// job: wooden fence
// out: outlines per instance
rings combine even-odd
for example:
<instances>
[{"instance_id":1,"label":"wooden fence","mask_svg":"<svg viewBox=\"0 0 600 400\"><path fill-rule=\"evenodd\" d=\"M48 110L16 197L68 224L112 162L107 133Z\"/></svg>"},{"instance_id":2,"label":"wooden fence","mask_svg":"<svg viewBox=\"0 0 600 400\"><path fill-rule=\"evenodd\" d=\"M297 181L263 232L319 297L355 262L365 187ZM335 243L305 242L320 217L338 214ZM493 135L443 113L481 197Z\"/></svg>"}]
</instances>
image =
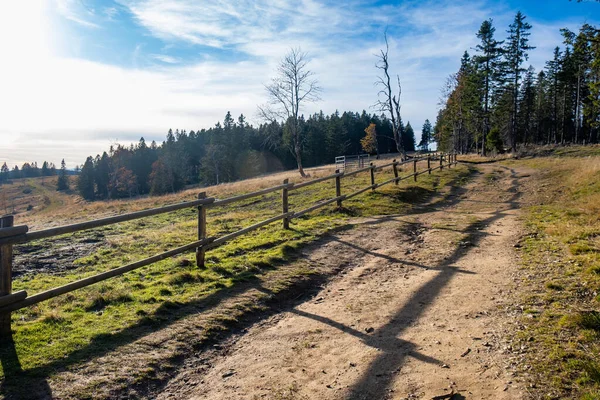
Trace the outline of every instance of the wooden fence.
<instances>
[{"instance_id":1,"label":"wooden fence","mask_svg":"<svg viewBox=\"0 0 600 400\"><path fill-rule=\"evenodd\" d=\"M200 193L196 200L84 222L30 232L27 226L14 226L14 216L5 216L0 218L0 335L8 335L11 329L11 312L125 273L191 250L195 250L197 266L204 269L205 252L230 240L267 225L282 220L284 229L288 229L291 220L333 203L342 208L343 201L365 192L393 182L397 185L402 180L412 178L416 181L419 174L430 173L435 170L450 167L457 162L455 154L437 154L418 156L403 162L394 161L381 165L372 164L367 167L345 173L337 170L331 175L300 183L289 183L286 178L282 184L254 192L220 200L206 197L205 193ZM197 206L198 233L197 240L183 246L129 264L38 293L30 295L24 291L12 292L12 266L14 245L71 233L184 209ZM276 216L221 237L206 237L206 210L274 192L281 191L282 213ZM291 191L329 180L335 180L335 197L302 210L293 212L289 210L288 196ZM341 178L369 171L371 185L349 194L341 194ZM379 183L375 182L375 172L389 167L393 168L394 178ZM413 173L399 177L399 165L413 163ZM417 166L418 162L427 162L427 167L419 172ZM433 162L440 162L437 166L433 167Z\"/></svg>"}]
</instances>

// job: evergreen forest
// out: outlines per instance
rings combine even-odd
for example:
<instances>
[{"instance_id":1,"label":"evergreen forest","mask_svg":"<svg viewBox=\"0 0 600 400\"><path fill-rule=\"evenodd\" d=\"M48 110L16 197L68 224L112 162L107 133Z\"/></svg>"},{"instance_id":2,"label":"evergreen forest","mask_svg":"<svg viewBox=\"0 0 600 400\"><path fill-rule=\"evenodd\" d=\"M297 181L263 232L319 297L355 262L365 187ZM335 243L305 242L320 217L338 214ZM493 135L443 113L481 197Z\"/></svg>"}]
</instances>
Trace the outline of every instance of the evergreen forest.
<instances>
[{"instance_id":1,"label":"evergreen forest","mask_svg":"<svg viewBox=\"0 0 600 400\"><path fill-rule=\"evenodd\" d=\"M591 25L585 24L576 32L561 28L563 42L555 47L552 58L546 62L542 70L536 71L533 66L527 64L529 53L536 47L529 40L532 27L522 13L518 12L507 29L505 38L499 38L492 20L485 20L476 34L478 42L471 55L467 50L463 54L458 72L449 76L442 91L442 99L434 130L434 136L441 150L452 150L460 153L477 152L484 155L488 152L516 151L522 145L562 144L575 143L582 144L598 142L600 125L600 31Z\"/></svg>"}]
</instances>

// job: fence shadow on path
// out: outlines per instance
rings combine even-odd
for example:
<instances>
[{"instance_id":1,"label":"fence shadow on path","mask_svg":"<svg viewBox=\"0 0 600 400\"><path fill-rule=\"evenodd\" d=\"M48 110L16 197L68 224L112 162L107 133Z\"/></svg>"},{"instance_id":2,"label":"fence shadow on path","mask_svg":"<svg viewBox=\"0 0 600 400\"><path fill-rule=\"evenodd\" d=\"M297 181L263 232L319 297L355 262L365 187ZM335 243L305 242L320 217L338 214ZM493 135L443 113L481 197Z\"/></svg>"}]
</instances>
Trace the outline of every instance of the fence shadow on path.
<instances>
[{"instance_id":1,"label":"fence shadow on path","mask_svg":"<svg viewBox=\"0 0 600 400\"><path fill-rule=\"evenodd\" d=\"M51 361L31 369L23 370L12 338L0 344L0 360L6 375L0 385L0 393L9 399L53 398L48 382L48 377L58 372L71 369L91 359L97 359L148 335L166 328L187 317L214 309L227 299L255 290L271 293L262 287L260 277L270 269L282 267L302 256L302 250L321 245L332 239L331 233L351 228L357 224L347 224L333 230L326 236L299 249L294 256L259 272L232 277L240 280L233 287L221 289L203 298L185 303L163 304L152 314L147 316L136 323L116 333L102 334L92 337L88 343L79 349L67 354L64 358ZM307 296L317 291L336 271L326 274L315 274L289 289L271 297L270 304L285 305L281 307L272 307L267 311L261 311L259 315L251 313L235 323L235 330L222 334L201 346L208 345L226 338L238 331L247 328L259 319L263 319L284 309L292 308L305 300ZM153 379L149 382L142 380L135 386L142 392L155 392L168 383L169 377L175 374L176 368L171 372L161 371L169 376L164 380ZM451 196L461 192L457 179L447 183L452 187L447 194L442 196L441 202L452 201ZM402 263L423 268L433 268L402 260ZM184 359L173 359L172 364L183 364ZM467 271L454 270L454 273Z\"/></svg>"}]
</instances>

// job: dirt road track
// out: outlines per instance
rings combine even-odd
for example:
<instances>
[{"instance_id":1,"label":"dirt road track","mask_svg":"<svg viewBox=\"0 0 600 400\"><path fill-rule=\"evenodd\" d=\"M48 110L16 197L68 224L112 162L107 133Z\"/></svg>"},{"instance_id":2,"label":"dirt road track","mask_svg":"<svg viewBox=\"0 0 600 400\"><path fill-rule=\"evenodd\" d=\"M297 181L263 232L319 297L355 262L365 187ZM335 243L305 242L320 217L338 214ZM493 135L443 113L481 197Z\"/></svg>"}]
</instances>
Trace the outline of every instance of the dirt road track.
<instances>
[{"instance_id":1,"label":"dirt road track","mask_svg":"<svg viewBox=\"0 0 600 400\"><path fill-rule=\"evenodd\" d=\"M344 266L343 272L311 300L254 325L244 334L232 338L211 356L197 354L203 368L184 368L164 388L159 398L230 399L451 399L520 399L523 388L511 372L509 359L503 350L503 339L512 322L504 310L512 300L513 280L518 268L513 247L520 237L519 212L520 188L528 179L526 172L495 166L483 166L466 187L453 189L442 198L410 214L357 221L359 228L332 236L324 245L305 254L311 262Z\"/></svg>"}]
</instances>

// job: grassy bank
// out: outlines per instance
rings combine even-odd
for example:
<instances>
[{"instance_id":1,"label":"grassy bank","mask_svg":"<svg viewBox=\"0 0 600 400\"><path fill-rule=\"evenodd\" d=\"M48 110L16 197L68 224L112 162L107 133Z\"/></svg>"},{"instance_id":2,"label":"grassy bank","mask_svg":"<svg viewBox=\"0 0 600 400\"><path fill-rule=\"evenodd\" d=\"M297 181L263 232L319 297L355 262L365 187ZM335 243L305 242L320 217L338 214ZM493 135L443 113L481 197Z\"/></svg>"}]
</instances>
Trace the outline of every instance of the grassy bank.
<instances>
[{"instance_id":1,"label":"grassy bank","mask_svg":"<svg viewBox=\"0 0 600 400\"><path fill-rule=\"evenodd\" d=\"M312 270L304 266L286 267L299 256L298 250L333 230L351 227L350 218L406 212L415 204L426 200L440 188L452 183L459 184L469 175L466 166L419 177L419 183L405 182L396 187L392 184L344 202L344 210L337 211L331 206L292 221L290 230L283 230L279 222L237 239L207 253L207 270L195 268L193 254L166 260L127 274L13 313L14 348L2 348L2 374L9 371L51 378L61 371L74 371L83 363L167 326L207 307L215 295L247 282L258 280L274 295L306 277ZM25 290L34 293L137 260L192 241L196 233L196 213L190 209L71 235L72 241L84 243L94 240L100 243L92 252L76 259L74 268L60 272L26 273L14 281L14 290ZM275 193L222 208L210 209L207 218L209 236L226 234L280 213L280 193ZM130 210L189 198L193 193L183 193L179 199L174 194L163 198L144 199L139 203L111 202L86 205L73 213L75 219L92 216L89 211L109 212L115 209ZM290 193L290 210L297 211L334 196L333 181L328 181ZM257 180L257 184L245 182L207 190L209 196L226 197L269 186L273 182ZM204 341L210 333L211 326L191 329L176 339L184 349ZM213 321L215 327L232 324L246 312L255 311L250 303L239 303L236 313L224 313ZM368 172L342 180L342 193L349 193L369 184ZM142 381L155 375L153 368L146 365L145 369L132 367L131 377L124 377L124 382L112 382L114 386L131 384L131 380ZM391 169L377 174L378 182L393 177ZM34 242L20 247L21 254L40 244ZM27 379L11 381L14 389L27 384ZM92 389L86 387L74 397L87 397ZM181 350L174 350L168 357L180 356ZM66 215L68 211L57 209L57 216ZM108 383L101 380L91 386Z\"/></svg>"},{"instance_id":2,"label":"grassy bank","mask_svg":"<svg viewBox=\"0 0 600 400\"><path fill-rule=\"evenodd\" d=\"M551 398L600 399L600 171L600 148L585 148L585 153L568 148L555 151L552 157L510 162L506 164L530 167L537 171L535 182L528 190L527 196L534 205L526 209L525 217L528 233L520 243L524 270L522 279L525 289L521 305L523 330L517 334L517 348L527 349L520 368L533 377L529 389L534 398Z\"/></svg>"}]
</instances>

